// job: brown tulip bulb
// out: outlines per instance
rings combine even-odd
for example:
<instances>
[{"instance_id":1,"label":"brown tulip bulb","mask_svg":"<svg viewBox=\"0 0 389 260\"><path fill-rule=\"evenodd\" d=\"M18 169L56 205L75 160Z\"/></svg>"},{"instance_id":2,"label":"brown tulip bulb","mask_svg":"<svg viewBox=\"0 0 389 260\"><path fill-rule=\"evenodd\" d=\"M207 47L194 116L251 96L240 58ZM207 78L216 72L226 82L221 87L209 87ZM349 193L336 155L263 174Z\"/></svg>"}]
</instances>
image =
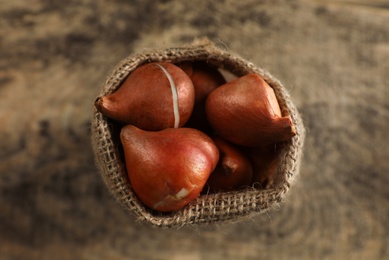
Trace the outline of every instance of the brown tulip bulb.
<instances>
[{"instance_id":1,"label":"brown tulip bulb","mask_svg":"<svg viewBox=\"0 0 389 260\"><path fill-rule=\"evenodd\" d=\"M270 188L276 182L277 176L277 168L279 151L277 150L277 146L274 144L265 146L252 148L247 149L246 154L250 159L253 169L253 177L252 182L254 186L258 186L262 188Z\"/></svg>"},{"instance_id":2,"label":"brown tulip bulb","mask_svg":"<svg viewBox=\"0 0 389 260\"><path fill-rule=\"evenodd\" d=\"M208 120L215 131L222 137L229 141L239 145L255 147L288 140L296 134L294 125L290 117L286 116L282 117L278 103L273 90L261 77L256 74L249 74L227 83L211 92L208 96L206 102L206 111Z\"/></svg>"},{"instance_id":3,"label":"brown tulip bulb","mask_svg":"<svg viewBox=\"0 0 389 260\"><path fill-rule=\"evenodd\" d=\"M96 108L104 115L117 121L122 123L135 125L144 130L160 130L171 127L180 127L184 125L192 113L194 102L194 90L192 82L186 73L176 66L170 63L163 62L145 64L135 70L130 74L117 91L109 95L98 98L95 103Z\"/></svg>"},{"instance_id":4,"label":"brown tulip bulb","mask_svg":"<svg viewBox=\"0 0 389 260\"><path fill-rule=\"evenodd\" d=\"M205 109L205 104L208 94L218 87L226 83L224 78L217 68L213 67L205 62L195 62L191 63L187 62L180 65L180 67L189 76L193 83L195 92L195 102L193 112L191 116L185 126L188 127L195 128L207 133L211 133L212 129L207 120Z\"/></svg>"},{"instance_id":5,"label":"brown tulip bulb","mask_svg":"<svg viewBox=\"0 0 389 260\"><path fill-rule=\"evenodd\" d=\"M236 190L243 187L251 185L252 175L253 173L251 163L246 155L241 151L239 147L226 141L220 137L216 136L213 139L213 140L218 148L220 156L219 158L219 162L215 169L211 174L209 178L207 183L210 191L213 192L229 191Z\"/></svg>"},{"instance_id":6,"label":"brown tulip bulb","mask_svg":"<svg viewBox=\"0 0 389 260\"><path fill-rule=\"evenodd\" d=\"M132 125L128 125L122 128L120 136L123 147L127 171L130 183L135 193L142 202L148 207L161 212L169 212L177 210L183 207L198 196L203 188L209 176L216 166L219 158L219 152L212 139L203 133L197 130L189 128L170 128L159 131L144 131Z\"/></svg>"}]
</instances>

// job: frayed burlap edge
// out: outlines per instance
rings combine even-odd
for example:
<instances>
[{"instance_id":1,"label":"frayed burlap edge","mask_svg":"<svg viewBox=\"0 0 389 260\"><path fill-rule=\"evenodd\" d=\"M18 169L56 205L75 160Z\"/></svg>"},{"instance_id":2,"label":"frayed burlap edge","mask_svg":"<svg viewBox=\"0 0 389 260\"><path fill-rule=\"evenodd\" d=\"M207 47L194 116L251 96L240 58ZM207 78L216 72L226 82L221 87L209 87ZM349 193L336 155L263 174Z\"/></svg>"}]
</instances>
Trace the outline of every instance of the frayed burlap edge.
<instances>
[{"instance_id":1,"label":"frayed burlap edge","mask_svg":"<svg viewBox=\"0 0 389 260\"><path fill-rule=\"evenodd\" d=\"M169 61L174 63L199 60L206 61L239 76L249 73L258 73L274 90L280 105L283 115L290 115L298 133L292 139L282 143L278 169L279 181L275 186L269 189L255 189L251 187L241 191L230 192L206 195L201 196L182 209L168 215L157 213L147 208L141 203L133 192L128 180L124 164L119 153L118 145L114 141L111 122L95 109L92 120L92 142L97 165L103 178L111 193L123 206L137 215L140 221L147 221L155 226L167 228L180 227L186 225L200 225L204 224L236 222L264 212L282 201L299 172L304 136L304 128L301 118L288 93L279 81L266 71L243 59L237 55L218 47L207 39L201 39L188 46L152 50L130 56L117 65L108 79L99 96L109 94L115 91L132 71L143 64L158 61Z\"/></svg>"}]
</instances>

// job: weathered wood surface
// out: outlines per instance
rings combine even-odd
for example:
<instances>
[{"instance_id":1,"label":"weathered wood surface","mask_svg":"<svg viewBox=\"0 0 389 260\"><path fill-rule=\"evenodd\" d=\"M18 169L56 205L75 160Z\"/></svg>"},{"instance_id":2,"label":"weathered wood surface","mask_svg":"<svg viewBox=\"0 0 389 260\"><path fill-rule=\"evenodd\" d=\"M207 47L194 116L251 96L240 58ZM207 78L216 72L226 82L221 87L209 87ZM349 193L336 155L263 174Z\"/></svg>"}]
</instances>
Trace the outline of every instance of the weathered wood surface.
<instances>
[{"instance_id":1,"label":"weathered wood surface","mask_svg":"<svg viewBox=\"0 0 389 260\"><path fill-rule=\"evenodd\" d=\"M140 1L66 1L0 1L0 253L1 259L298 259L389 259L389 147L387 137L389 129L389 6L385 1L219 1ZM285 203L264 215L256 217L250 221L226 226L188 227L178 230L160 230L138 222L116 203L106 189L96 169L90 143L89 119L94 98L114 65L129 54L143 48L178 45L204 35L271 72L285 84L302 114L307 128L305 154L301 175Z\"/></svg>"}]
</instances>

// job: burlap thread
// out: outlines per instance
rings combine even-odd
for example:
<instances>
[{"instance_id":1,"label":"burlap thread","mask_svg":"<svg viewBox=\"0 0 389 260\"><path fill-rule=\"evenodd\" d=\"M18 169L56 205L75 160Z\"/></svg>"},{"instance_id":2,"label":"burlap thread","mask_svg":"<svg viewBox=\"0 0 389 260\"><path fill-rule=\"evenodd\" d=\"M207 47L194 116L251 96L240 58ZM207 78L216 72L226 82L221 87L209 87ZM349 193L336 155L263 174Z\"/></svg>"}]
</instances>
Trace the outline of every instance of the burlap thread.
<instances>
[{"instance_id":1,"label":"burlap thread","mask_svg":"<svg viewBox=\"0 0 389 260\"><path fill-rule=\"evenodd\" d=\"M125 59L115 67L102 89L99 96L107 95L115 91L129 74L138 67L146 63L160 61L167 61L175 63L186 61L206 61L239 77L249 73L255 73L261 76L274 90L280 105L283 115L290 115L298 133L291 140L281 143L281 152L278 167L278 181L273 187L266 189L247 188L245 190L205 195L201 196L182 209L170 214L157 213L147 208L138 200L129 183L117 136L115 136L114 123L95 109L92 120L92 142L96 160L102 176L111 194L126 208L137 215L140 221L146 221L155 226L167 228L180 227L186 225L200 225L204 224L234 222L246 219L258 214L262 213L283 200L299 172L304 138L304 127L300 116L287 91L279 81L264 69L260 68L229 51L218 47L207 39L201 39L188 46L149 50L133 55Z\"/></svg>"}]
</instances>

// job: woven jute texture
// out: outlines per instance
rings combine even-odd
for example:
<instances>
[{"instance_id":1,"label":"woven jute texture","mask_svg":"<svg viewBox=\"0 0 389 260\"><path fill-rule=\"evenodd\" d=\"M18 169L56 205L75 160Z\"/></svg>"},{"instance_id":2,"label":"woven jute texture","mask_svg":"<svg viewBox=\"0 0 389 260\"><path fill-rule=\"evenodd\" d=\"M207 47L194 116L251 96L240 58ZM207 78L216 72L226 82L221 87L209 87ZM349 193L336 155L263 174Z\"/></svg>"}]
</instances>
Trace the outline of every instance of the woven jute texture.
<instances>
[{"instance_id":1,"label":"woven jute texture","mask_svg":"<svg viewBox=\"0 0 389 260\"><path fill-rule=\"evenodd\" d=\"M149 50L128 57L118 64L111 74L100 92L99 96L104 96L115 91L129 74L138 67L146 63L160 61L167 61L175 63L186 61L205 61L227 71L239 77L249 73L255 73L261 76L274 90L283 115L290 115L298 133L291 139L278 145L281 150L278 160L277 181L273 186L267 189L248 188L244 190L214 194L202 195L181 210L168 214L155 212L145 207L138 199L132 190L128 179L115 123L95 110L92 119L92 141L97 164L101 174L112 195L126 208L137 215L139 220L148 222L155 226L167 228L175 228L187 225L200 225L214 223L227 223L243 220L264 212L282 201L299 172L304 136L304 128L301 118L288 93L279 80L266 71L245 60L228 50L223 49L206 39L201 39L188 46Z\"/></svg>"}]
</instances>

